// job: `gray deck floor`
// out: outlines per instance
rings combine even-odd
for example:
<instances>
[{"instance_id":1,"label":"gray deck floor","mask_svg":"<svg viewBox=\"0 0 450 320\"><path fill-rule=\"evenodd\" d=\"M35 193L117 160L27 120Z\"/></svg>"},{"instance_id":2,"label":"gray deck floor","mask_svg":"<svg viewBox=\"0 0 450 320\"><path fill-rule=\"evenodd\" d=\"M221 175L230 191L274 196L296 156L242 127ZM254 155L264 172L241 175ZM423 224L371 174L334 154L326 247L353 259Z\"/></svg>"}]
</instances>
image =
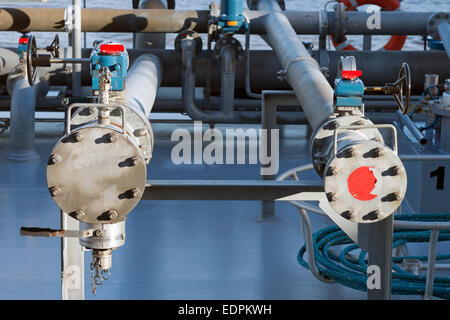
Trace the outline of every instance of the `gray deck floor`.
<instances>
[{"instance_id":1,"label":"gray deck floor","mask_svg":"<svg viewBox=\"0 0 450 320\"><path fill-rule=\"evenodd\" d=\"M141 201L127 220L127 240L125 245L114 251L111 279L98 289L95 297L90 292L89 272L90 252L86 252L86 299L365 299L366 294L337 284L325 284L315 279L309 271L299 266L296 260L297 252L304 242L296 209L287 203L276 203L276 220L268 222L258 222L260 211L260 202L215 201ZM0 257L0 299L60 299L60 239L21 237L19 233L20 226L60 227L59 211L48 193L45 176L45 164L52 147L63 131L63 124L37 123L37 148L42 160L36 163L19 164L7 161L9 131L5 132L0 138ZM175 142L170 142L170 132L181 125L167 124L154 124L155 146L154 155L149 167L148 177L154 179L259 179L259 165L174 165L170 160L170 151ZM305 126L289 126L283 131L280 154L281 162L279 173L309 161L307 150L307 131ZM313 229L317 230L331 224L326 217L312 216ZM308 179L319 179L315 172L305 174ZM190 123L181 126L192 127Z\"/></svg>"}]
</instances>

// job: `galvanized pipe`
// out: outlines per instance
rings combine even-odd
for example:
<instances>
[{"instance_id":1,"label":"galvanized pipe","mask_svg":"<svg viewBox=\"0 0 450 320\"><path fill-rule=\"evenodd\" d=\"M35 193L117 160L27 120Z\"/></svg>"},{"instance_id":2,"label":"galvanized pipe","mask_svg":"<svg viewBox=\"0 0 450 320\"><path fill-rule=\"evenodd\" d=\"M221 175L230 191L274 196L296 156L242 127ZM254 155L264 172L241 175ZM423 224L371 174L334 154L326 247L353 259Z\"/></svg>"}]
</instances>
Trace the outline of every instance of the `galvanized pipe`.
<instances>
[{"instance_id":1,"label":"galvanized pipe","mask_svg":"<svg viewBox=\"0 0 450 320\"><path fill-rule=\"evenodd\" d=\"M188 28L201 33L207 33L209 10L179 10L137 9L133 10L121 9L90 9L82 9L82 32L134 32L177 33L182 30ZM381 12L381 19L383 23L383 27L379 29L366 29L366 22L370 15L366 12L345 12L345 24L346 34L374 34L385 35L398 34L421 35L427 34L427 21L434 14L430 12ZM0 31L18 31L22 32L41 31L64 32L64 8L0 8ZM295 31L300 34L319 34L321 27L320 12L287 11L283 13L288 19ZM252 24L252 33L259 34L266 34L264 19L271 11L245 11ZM335 12L327 12L329 26L326 30L327 34L333 34L335 30Z\"/></svg>"},{"instance_id":2,"label":"galvanized pipe","mask_svg":"<svg viewBox=\"0 0 450 320\"><path fill-rule=\"evenodd\" d=\"M448 22L444 21L443 21L438 24L437 29L439 33L439 35L444 46L446 51L449 58L450 60L450 26Z\"/></svg>"},{"instance_id":3,"label":"galvanized pipe","mask_svg":"<svg viewBox=\"0 0 450 320\"><path fill-rule=\"evenodd\" d=\"M36 102L39 95L45 95L45 93L48 89L47 82L41 82L38 76L36 85L30 86L26 77L22 76L16 79L12 95L10 119L10 148L8 156L8 160L20 162L36 161L40 159L39 155L36 150L35 141L35 112Z\"/></svg>"},{"instance_id":4,"label":"galvanized pipe","mask_svg":"<svg viewBox=\"0 0 450 320\"><path fill-rule=\"evenodd\" d=\"M72 57L75 59L79 59L82 57L81 36L81 0L73 0L73 18L71 34L72 44ZM78 97L81 96L81 74L82 70L81 65L77 64L73 64L72 69L72 96Z\"/></svg>"},{"instance_id":5,"label":"galvanized pipe","mask_svg":"<svg viewBox=\"0 0 450 320\"><path fill-rule=\"evenodd\" d=\"M162 74L162 65L160 60L156 56L148 54L140 56L133 64L128 73L126 80L126 100L140 107L140 108L147 118L148 117L153 107L157 92L161 82Z\"/></svg>"},{"instance_id":6,"label":"galvanized pipe","mask_svg":"<svg viewBox=\"0 0 450 320\"><path fill-rule=\"evenodd\" d=\"M284 15L279 12L273 12L267 16L265 22L267 34L271 44L285 71L286 77L294 91L301 104L305 114L313 130L325 122L333 113L333 90L325 77L320 70L317 62L311 57Z\"/></svg>"},{"instance_id":7,"label":"galvanized pipe","mask_svg":"<svg viewBox=\"0 0 450 320\"><path fill-rule=\"evenodd\" d=\"M418 142L422 145L423 145L427 144L428 140L427 139L420 131L414 123L409 116L403 114L399 111L397 111L397 114L398 118L402 125L406 126L411 133Z\"/></svg>"}]
</instances>

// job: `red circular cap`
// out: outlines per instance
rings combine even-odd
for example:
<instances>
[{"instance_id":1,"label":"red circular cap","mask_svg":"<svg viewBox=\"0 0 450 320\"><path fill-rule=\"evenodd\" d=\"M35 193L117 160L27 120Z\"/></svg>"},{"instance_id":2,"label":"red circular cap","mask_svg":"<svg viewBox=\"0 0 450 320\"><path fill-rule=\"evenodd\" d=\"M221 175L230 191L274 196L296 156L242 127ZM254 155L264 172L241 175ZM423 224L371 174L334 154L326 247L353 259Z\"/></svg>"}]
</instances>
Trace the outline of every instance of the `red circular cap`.
<instances>
[{"instance_id":1,"label":"red circular cap","mask_svg":"<svg viewBox=\"0 0 450 320\"><path fill-rule=\"evenodd\" d=\"M124 45L116 43L106 43L100 45L100 52L104 54L115 54L120 53L125 51L125 49Z\"/></svg>"},{"instance_id":2,"label":"red circular cap","mask_svg":"<svg viewBox=\"0 0 450 320\"><path fill-rule=\"evenodd\" d=\"M352 196L357 199L363 201L368 201L374 199L379 195L370 193L374 190L377 180L372 170L375 167L364 166L356 169L350 174L347 180L348 189Z\"/></svg>"}]
</instances>

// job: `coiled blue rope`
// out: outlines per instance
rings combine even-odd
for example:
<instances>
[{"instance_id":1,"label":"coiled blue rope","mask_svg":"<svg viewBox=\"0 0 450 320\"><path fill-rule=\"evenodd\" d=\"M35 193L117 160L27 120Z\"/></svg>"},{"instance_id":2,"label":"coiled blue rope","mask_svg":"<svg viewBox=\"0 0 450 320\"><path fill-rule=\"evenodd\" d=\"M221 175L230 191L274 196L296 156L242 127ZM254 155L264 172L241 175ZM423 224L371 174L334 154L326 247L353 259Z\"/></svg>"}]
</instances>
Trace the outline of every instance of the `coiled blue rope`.
<instances>
[{"instance_id":1,"label":"coiled blue rope","mask_svg":"<svg viewBox=\"0 0 450 320\"><path fill-rule=\"evenodd\" d=\"M350 256L349 253L360 248L337 226L324 228L313 234L314 253L318 270L324 276L330 278L343 285L362 291L367 291L367 252L361 250L357 259ZM392 288L392 294L405 295L423 295L425 291L426 277L422 275L417 275L407 272L396 264L408 258L426 261L428 256L403 256L401 257L393 257ZM409 230L394 228L393 248L406 243L429 242L431 231L427 230ZM393 218L400 221L445 222L450 222L450 214L418 214L416 215L397 215ZM434 277L433 295L440 298L446 299L450 299L450 277ZM299 264L308 269L308 264L303 258L306 251L306 243L300 250L297 257ZM440 230L439 234L438 241L450 241L450 230ZM337 255L329 249L334 246L340 245L347 245ZM437 255L435 260L445 260L450 259L450 254L444 255Z\"/></svg>"}]
</instances>

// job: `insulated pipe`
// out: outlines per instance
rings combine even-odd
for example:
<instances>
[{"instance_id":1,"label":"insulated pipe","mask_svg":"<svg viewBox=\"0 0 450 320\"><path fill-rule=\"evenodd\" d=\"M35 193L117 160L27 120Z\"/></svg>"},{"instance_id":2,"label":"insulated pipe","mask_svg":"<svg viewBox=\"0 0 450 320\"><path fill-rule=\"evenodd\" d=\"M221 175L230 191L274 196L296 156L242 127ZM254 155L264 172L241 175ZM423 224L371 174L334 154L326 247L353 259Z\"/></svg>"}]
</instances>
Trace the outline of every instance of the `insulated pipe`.
<instances>
[{"instance_id":1,"label":"insulated pipe","mask_svg":"<svg viewBox=\"0 0 450 320\"><path fill-rule=\"evenodd\" d=\"M135 36L135 49L144 49L148 48L157 49L164 49L166 44L166 37L165 33L156 33L152 34L146 33L137 33ZM139 9L166 9L165 0L146 0L139 3Z\"/></svg>"},{"instance_id":2,"label":"insulated pipe","mask_svg":"<svg viewBox=\"0 0 450 320\"><path fill-rule=\"evenodd\" d=\"M235 81L236 54L234 47L226 46L221 49L220 55L221 57L221 94L220 98L221 112L225 117L232 117L234 110L234 103Z\"/></svg>"},{"instance_id":3,"label":"insulated pipe","mask_svg":"<svg viewBox=\"0 0 450 320\"><path fill-rule=\"evenodd\" d=\"M333 98L334 92L327 80L320 70L317 62L311 57L284 15L279 12L274 12L267 16L265 22L267 34L270 42L286 73L286 77L303 107L304 112L313 130L314 130L326 121L333 113Z\"/></svg>"},{"instance_id":4,"label":"insulated pipe","mask_svg":"<svg viewBox=\"0 0 450 320\"><path fill-rule=\"evenodd\" d=\"M38 80L34 86L30 86L26 77L22 76L15 81L13 94L12 94L10 118L10 150L8 156L8 160L20 162L38 161L40 158L36 150L35 141L35 112L36 102L39 95L45 95L45 93L48 89L47 82L42 82Z\"/></svg>"},{"instance_id":5,"label":"insulated pipe","mask_svg":"<svg viewBox=\"0 0 450 320\"><path fill-rule=\"evenodd\" d=\"M121 9L82 9L82 32L140 32L177 33L185 29L190 29L200 33L206 33L208 26L209 10L157 10L139 9L135 10ZM346 34L371 34L390 35L394 34L421 35L427 34L427 21L434 13L428 12L380 12L383 28L368 29L366 23L371 14L356 12L345 12L345 24ZM34 32L40 31L65 32L64 19L64 8L0 8L0 31L7 31ZM283 13L288 19L295 31L300 34L319 34L321 27L320 12L287 11ZM253 34L265 34L264 17L272 13L268 11L246 11L245 13L251 21ZM334 12L327 12L329 26L326 34L334 34L335 30L336 20Z\"/></svg>"},{"instance_id":6,"label":"insulated pipe","mask_svg":"<svg viewBox=\"0 0 450 320\"><path fill-rule=\"evenodd\" d=\"M131 68L129 69L126 80L126 100L140 107L141 111L148 117L153 107L157 92L161 82L162 74L162 64L158 57L148 54L140 56L133 64Z\"/></svg>"},{"instance_id":7,"label":"insulated pipe","mask_svg":"<svg viewBox=\"0 0 450 320\"><path fill-rule=\"evenodd\" d=\"M19 64L19 56L17 52L13 50L5 48L0 48L0 76L7 75L11 72L13 68Z\"/></svg>"}]
</instances>

